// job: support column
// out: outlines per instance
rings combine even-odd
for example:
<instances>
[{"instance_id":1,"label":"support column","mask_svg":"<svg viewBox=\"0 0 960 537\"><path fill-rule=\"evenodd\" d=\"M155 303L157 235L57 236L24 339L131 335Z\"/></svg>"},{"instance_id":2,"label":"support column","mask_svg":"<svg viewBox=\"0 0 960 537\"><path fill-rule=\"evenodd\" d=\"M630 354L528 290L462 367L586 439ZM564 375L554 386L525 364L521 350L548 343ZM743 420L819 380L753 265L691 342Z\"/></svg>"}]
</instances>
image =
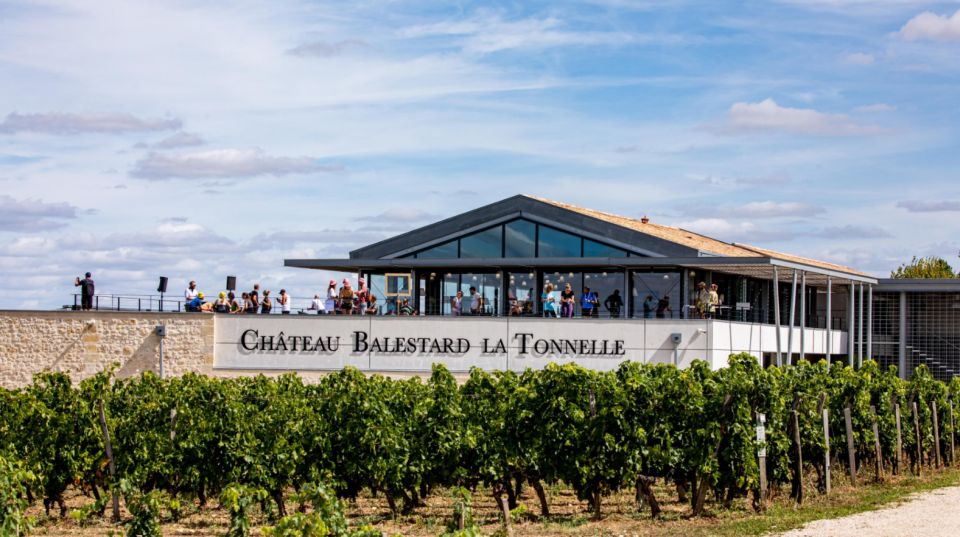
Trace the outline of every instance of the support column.
<instances>
[{"instance_id":1,"label":"support column","mask_svg":"<svg viewBox=\"0 0 960 537\"><path fill-rule=\"evenodd\" d=\"M800 361L804 360L805 356L805 334L807 321L806 300L806 273L805 271L801 273L800 309Z\"/></svg>"},{"instance_id":2,"label":"support column","mask_svg":"<svg viewBox=\"0 0 960 537\"><path fill-rule=\"evenodd\" d=\"M825 353L828 369L829 371L832 349L832 279L829 275L827 278L826 315L826 320L825 324L826 334L826 353Z\"/></svg>"},{"instance_id":3,"label":"support column","mask_svg":"<svg viewBox=\"0 0 960 537\"><path fill-rule=\"evenodd\" d=\"M857 330L858 334L857 339L858 346L857 355L857 368L861 367L864 354L864 288L862 281L859 285L859 298L857 317Z\"/></svg>"},{"instance_id":4,"label":"support column","mask_svg":"<svg viewBox=\"0 0 960 537\"><path fill-rule=\"evenodd\" d=\"M856 289L856 284L852 281L849 285L848 317L847 328L848 340L847 344L848 364L851 367L855 366L855 336L856 334L855 325Z\"/></svg>"},{"instance_id":5,"label":"support column","mask_svg":"<svg viewBox=\"0 0 960 537\"><path fill-rule=\"evenodd\" d=\"M629 269L624 268L624 274L622 296L622 302L623 302L621 314L622 318L628 318L632 317L632 291L630 287L630 277L631 273Z\"/></svg>"},{"instance_id":6,"label":"support column","mask_svg":"<svg viewBox=\"0 0 960 537\"><path fill-rule=\"evenodd\" d=\"M901 379L907 380L907 367L906 356L907 332L906 334L907 326L906 320L907 314L907 309L906 292L899 292L899 299L898 335L898 373Z\"/></svg>"},{"instance_id":7,"label":"support column","mask_svg":"<svg viewBox=\"0 0 960 537\"><path fill-rule=\"evenodd\" d=\"M776 364L778 367L782 366L781 339L780 326L779 283L779 275L777 266L773 266L773 278L772 283L774 307L774 321L776 333Z\"/></svg>"},{"instance_id":8,"label":"support column","mask_svg":"<svg viewBox=\"0 0 960 537\"><path fill-rule=\"evenodd\" d=\"M785 363L789 365L789 364L793 363L793 345L792 347L794 329L796 317L795 313L796 307L796 295L797 289L798 271L794 268L792 278L791 291L789 303L789 309L788 320L789 329L787 337L787 346Z\"/></svg>"},{"instance_id":9,"label":"support column","mask_svg":"<svg viewBox=\"0 0 960 537\"><path fill-rule=\"evenodd\" d=\"M873 318L873 303L872 284L867 286L868 293L867 302L867 322L866 356L869 360L874 358L873 345L873 336L872 332Z\"/></svg>"}]
</instances>

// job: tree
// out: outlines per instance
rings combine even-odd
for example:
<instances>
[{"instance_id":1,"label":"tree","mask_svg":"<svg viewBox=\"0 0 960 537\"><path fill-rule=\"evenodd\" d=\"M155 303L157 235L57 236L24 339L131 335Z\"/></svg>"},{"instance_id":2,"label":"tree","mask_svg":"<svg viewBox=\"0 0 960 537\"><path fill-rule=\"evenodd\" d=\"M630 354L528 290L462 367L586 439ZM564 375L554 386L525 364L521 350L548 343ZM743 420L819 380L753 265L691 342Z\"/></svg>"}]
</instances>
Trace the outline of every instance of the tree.
<instances>
[{"instance_id":1,"label":"tree","mask_svg":"<svg viewBox=\"0 0 960 537\"><path fill-rule=\"evenodd\" d=\"M934 256L918 258L915 255L909 264L904 264L895 270L891 272L891 278L898 279L906 279L923 278L927 279L938 278L951 278L960 277L954 274L952 267L942 258Z\"/></svg>"}]
</instances>

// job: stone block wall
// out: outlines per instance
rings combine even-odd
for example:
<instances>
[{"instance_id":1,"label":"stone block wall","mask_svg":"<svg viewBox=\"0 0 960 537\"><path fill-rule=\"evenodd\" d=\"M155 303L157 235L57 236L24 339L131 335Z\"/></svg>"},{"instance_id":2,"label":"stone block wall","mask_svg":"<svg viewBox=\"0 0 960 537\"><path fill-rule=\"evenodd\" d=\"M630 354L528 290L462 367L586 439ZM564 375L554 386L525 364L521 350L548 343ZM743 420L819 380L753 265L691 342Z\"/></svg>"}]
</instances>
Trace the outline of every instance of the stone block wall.
<instances>
[{"instance_id":1,"label":"stone block wall","mask_svg":"<svg viewBox=\"0 0 960 537\"><path fill-rule=\"evenodd\" d=\"M119 364L118 377L134 376L144 371L159 371L159 338L155 333L155 326L162 324L166 326L166 337L164 341L164 370L167 375L181 375L188 372L212 373L214 346L214 317L208 314L129 312L85 312L65 311L0 311L0 387L13 388L29 384L34 373L43 371L68 372L75 382L91 376L115 363Z\"/></svg>"}]
</instances>

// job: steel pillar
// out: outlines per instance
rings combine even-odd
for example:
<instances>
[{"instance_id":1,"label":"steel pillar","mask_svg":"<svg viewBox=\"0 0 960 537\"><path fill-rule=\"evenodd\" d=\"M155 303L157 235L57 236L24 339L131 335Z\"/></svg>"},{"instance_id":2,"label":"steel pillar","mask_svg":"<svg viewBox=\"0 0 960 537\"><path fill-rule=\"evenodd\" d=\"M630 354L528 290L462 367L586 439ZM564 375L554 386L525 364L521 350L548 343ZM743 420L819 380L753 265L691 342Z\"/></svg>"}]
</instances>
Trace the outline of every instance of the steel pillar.
<instances>
[{"instance_id":1,"label":"steel pillar","mask_svg":"<svg viewBox=\"0 0 960 537\"><path fill-rule=\"evenodd\" d=\"M791 291L789 303L790 308L788 318L789 329L787 337L787 347L785 364L789 364L793 363L793 345L793 336L796 318L796 297L797 289L798 271L794 268L792 278Z\"/></svg>"},{"instance_id":2,"label":"steel pillar","mask_svg":"<svg viewBox=\"0 0 960 537\"><path fill-rule=\"evenodd\" d=\"M832 278L828 275L827 280L826 311L826 320L825 324L826 334L826 350L825 354L828 368L829 370L832 350Z\"/></svg>"},{"instance_id":3,"label":"steel pillar","mask_svg":"<svg viewBox=\"0 0 960 537\"><path fill-rule=\"evenodd\" d=\"M852 282L849 285L848 321L847 326L848 342L847 340L848 365L851 367L855 366L855 337L856 333L855 326L856 288L856 284Z\"/></svg>"},{"instance_id":4,"label":"steel pillar","mask_svg":"<svg viewBox=\"0 0 960 537\"><path fill-rule=\"evenodd\" d=\"M806 272L801 272L800 304L800 348L799 352L801 362L805 357L805 332L807 320L806 301Z\"/></svg>"},{"instance_id":5,"label":"steel pillar","mask_svg":"<svg viewBox=\"0 0 960 537\"><path fill-rule=\"evenodd\" d=\"M864 287L862 281L859 285L859 290L857 320L857 341L858 345L857 354L857 366L858 368L862 366L864 351Z\"/></svg>"},{"instance_id":6,"label":"steel pillar","mask_svg":"<svg viewBox=\"0 0 960 537\"><path fill-rule=\"evenodd\" d=\"M898 372L901 379L907 380L907 363L906 359L907 329L907 307L906 292L900 292L899 295L898 342Z\"/></svg>"},{"instance_id":7,"label":"steel pillar","mask_svg":"<svg viewBox=\"0 0 960 537\"><path fill-rule=\"evenodd\" d=\"M782 366L781 337L780 328L781 328L780 321L779 286L779 275L777 266L773 266L773 278L772 283L774 306L774 321L776 332L776 364L778 367Z\"/></svg>"},{"instance_id":8,"label":"steel pillar","mask_svg":"<svg viewBox=\"0 0 960 537\"><path fill-rule=\"evenodd\" d=\"M873 359L874 355L873 348L873 336L872 332L873 318L873 304L872 285L868 285L867 288L868 293L867 300L867 322L866 333L867 331L866 340L866 357L869 359Z\"/></svg>"}]
</instances>

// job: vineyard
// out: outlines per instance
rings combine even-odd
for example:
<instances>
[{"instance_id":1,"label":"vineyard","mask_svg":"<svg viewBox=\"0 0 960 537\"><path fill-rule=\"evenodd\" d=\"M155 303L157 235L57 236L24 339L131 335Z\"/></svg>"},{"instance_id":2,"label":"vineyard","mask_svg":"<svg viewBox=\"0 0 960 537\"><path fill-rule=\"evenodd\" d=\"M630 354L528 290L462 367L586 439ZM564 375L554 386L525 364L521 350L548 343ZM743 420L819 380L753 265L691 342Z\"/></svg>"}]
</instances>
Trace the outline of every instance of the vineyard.
<instances>
[{"instance_id":1,"label":"vineyard","mask_svg":"<svg viewBox=\"0 0 960 537\"><path fill-rule=\"evenodd\" d=\"M462 535L476 535L469 516L471 494L492 497L500 515L503 533L509 534L521 487L535 490L538 516L550 517L552 486L569 486L592 518L603 518L606 498L628 491L647 515L658 517L666 482L687 502L690 517L745 501L761 512L772 494L788 495L799 504L810 494L829 494L832 476L854 484L954 463L954 394L960 393L960 377L948 385L934 379L922 365L907 382L869 360L859 370L822 363L763 369L752 355L736 355L728 367L714 372L702 361L687 369L626 362L613 372L595 372L571 364L522 373L473 371L462 385L444 368L435 366L430 379L393 380L346 369L307 385L296 375L226 379L192 375L162 380L149 372L138 378L115 379L108 370L74 386L66 374L40 373L27 388L0 391L0 535L28 534L35 521L24 512L38 502L50 517L68 516L64 499L68 489L89 498L88 505L69 514L78 519L110 518L125 523L129 535L158 535L161 521L175 519L191 508L218 506L230 516L229 536L249 534L251 510L257 509L272 521L271 535L381 535L369 526L349 527L343 506L363 494L384 498L393 517L418 512L432 495L456 493L448 531ZM120 498L128 513L121 517Z\"/></svg>"}]
</instances>

